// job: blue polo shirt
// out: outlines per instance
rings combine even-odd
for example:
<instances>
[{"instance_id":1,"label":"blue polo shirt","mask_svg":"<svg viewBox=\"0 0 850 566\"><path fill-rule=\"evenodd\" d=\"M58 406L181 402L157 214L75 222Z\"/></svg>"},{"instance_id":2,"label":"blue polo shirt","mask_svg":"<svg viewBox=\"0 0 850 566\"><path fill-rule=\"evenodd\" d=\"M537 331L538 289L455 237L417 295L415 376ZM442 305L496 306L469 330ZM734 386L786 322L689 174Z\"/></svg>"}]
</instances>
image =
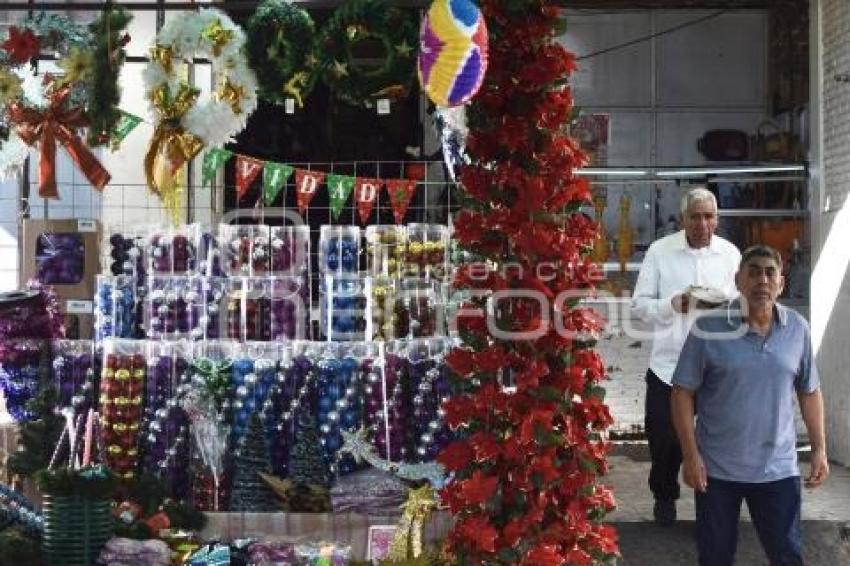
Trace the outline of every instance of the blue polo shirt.
<instances>
[{"instance_id":1,"label":"blue polo shirt","mask_svg":"<svg viewBox=\"0 0 850 566\"><path fill-rule=\"evenodd\" d=\"M777 303L774 310L775 320L767 336L763 337L752 331L741 317L737 302L729 307L710 311L697 320L686 340L672 379L673 384L696 393L696 440L709 477L723 480L753 483L769 482L799 475L796 450L796 435L794 400L797 392L812 393L819 387L808 323L796 312Z\"/></svg>"}]
</instances>

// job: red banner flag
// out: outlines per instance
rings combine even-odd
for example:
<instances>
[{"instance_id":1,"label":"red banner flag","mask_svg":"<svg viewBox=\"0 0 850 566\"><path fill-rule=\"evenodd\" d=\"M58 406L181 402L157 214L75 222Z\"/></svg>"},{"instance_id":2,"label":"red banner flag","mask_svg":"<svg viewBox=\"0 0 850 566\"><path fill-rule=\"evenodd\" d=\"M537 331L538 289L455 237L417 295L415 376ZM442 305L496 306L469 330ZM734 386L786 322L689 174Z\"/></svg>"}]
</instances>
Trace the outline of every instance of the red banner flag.
<instances>
[{"instance_id":1,"label":"red banner flag","mask_svg":"<svg viewBox=\"0 0 850 566\"><path fill-rule=\"evenodd\" d=\"M297 205L302 215L306 213L308 206L315 195L319 186L323 183L325 176L325 172L295 169L295 182L297 201Z\"/></svg>"},{"instance_id":2,"label":"red banner flag","mask_svg":"<svg viewBox=\"0 0 850 566\"><path fill-rule=\"evenodd\" d=\"M235 178L237 195L237 200L241 200L252 183L257 177L263 169L264 163L263 161L241 155L237 155L236 164L236 174Z\"/></svg>"},{"instance_id":3,"label":"red banner flag","mask_svg":"<svg viewBox=\"0 0 850 566\"><path fill-rule=\"evenodd\" d=\"M387 190L389 194L390 199L396 224L401 224L406 214L409 205L416 188L416 181L407 179L390 179L385 181Z\"/></svg>"},{"instance_id":4,"label":"red banner flag","mask_svg":"<svg viewBox=\"0 0 850 566\"><path fill-rule=\"evenodd\" d=\"M357 177L355 181L354 191L357 207L362 224L366 224L376 201L380 190L383 185L383 181L379 179L369 178L361 178Z\"/></svg>"}]
</instances>

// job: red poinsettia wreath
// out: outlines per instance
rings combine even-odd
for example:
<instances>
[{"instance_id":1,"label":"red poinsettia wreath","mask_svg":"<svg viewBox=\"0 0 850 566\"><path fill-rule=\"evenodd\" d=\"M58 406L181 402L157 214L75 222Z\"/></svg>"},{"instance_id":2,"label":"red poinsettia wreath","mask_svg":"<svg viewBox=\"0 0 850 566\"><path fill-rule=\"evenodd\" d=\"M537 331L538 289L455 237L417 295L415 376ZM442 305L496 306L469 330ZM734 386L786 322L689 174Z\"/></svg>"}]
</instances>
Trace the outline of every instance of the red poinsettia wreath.
<instances>
[{"instance_id":1,"label":"red poinsettia wreath","mask_svg":"<svg viewBox=\"0 0 850 566\"><path fill-rule=\"evenodd\" d=\"M448 547L460 564L515 564L542 566L612 562L619 554L615 530L598 522L614 507L613 494L597 481L607 470L607 444L600 436L612 422L600 383L606 377L603 362L592 346L603 321L591 310L579 307L575 300L557 301L561 293L592 289L594 268L588 257L598 226L579 209L590 200L589 184L573 174L587 159L574 140L562 131L572 111L572 97L566 82L575 65L574 58L555 39L563 27L556 4L546 0L483 0L482 7L490 29L491 62L484 86L469 109L468 151L473 162L460 172L467 202L455 218L456 238L471 255L498 269L481 270L482 263L462 265L455 280L455 286L472 292L457 325L464 344L447 357L455 378L456 392L444 406L447 423L460 437L444 449L438 459L455 476L440 494L456 520L448 538ZM483 316L488 296L492 298L492 325ZM522 290L519 298L503 298L507 290ZM505 379L510 379L515 389L504 388ZM505 333L521 337L509 340Z\"/></svg>"}]
</instances>

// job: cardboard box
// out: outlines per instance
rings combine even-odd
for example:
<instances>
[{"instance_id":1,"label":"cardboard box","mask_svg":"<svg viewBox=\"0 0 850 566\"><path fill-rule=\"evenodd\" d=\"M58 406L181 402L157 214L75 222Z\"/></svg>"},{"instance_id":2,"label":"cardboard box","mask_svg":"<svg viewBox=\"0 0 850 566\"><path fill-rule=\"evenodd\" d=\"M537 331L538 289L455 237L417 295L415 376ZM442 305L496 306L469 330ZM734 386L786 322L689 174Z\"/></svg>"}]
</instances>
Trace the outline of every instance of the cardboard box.
<instances>
[{"instance_id":1,"label":"cardboard box","mask_svg":"<svg viewBox=\"0 0 850 566\"><path fill-rule=\"evenodd\" d=\"M21 280L22 284L34 278L38 278L53 288L60 302L70 299L91 301L94 295L95 285L95 277L99 270L99 248L101 237L100 222L85 219L55 220L24 219L22 225L23 240Z\"/></svg>"}]
</instances>

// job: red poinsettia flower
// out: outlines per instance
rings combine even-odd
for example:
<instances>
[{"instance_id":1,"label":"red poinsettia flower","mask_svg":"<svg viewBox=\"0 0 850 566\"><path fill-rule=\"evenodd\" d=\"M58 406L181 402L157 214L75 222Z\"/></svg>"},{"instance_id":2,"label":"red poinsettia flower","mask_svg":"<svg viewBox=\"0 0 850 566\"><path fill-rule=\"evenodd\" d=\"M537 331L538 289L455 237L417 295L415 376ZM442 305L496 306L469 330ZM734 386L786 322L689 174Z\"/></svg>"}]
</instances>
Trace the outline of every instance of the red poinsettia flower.
<instances>
[{"instance_id":1,"label":"red poinsettia flower","mask_svg":"<svg viewBox=\"0 0 850 566\"><path fill-rule=\"evenodd\" d=\"M500 444L490 432L486 431L480 431L470 436L469 443L474 453L475 460L479 462L494 461L497 457L501 455L502 450Z\"/></svg>"},{"instance_id":2,"label":"red poinsettia flower","mask_svg":"<svg viewBox=\"0 0 850 566\"><path fill-rule=\"evenodd\" d=\"M480 470L476 470L471 477L465 480L460 480L460 492L459 497L465 501L468 505L480 505L486 503L494 494L498 485L499 477L486 475Z\"/></svg>"},{"instance_id":3,"label":"red poinsettia flower","mask_svg":"<svg viewBox=\"0 0 850 566\"><path fill-rule=\"evenodd\" d=\"M464 520L457 525L457 530L463 537L467 541L475 548L479 550L491 553L495 551L495 542L499 532L492 525L486 517L482 515L475 515Z\"/></svg>"},{"instance_id":4,"label":"red poinsettia flower","mask_svg":"<svg viewBox=\"0 0 850 566\"><path fill-rule=\"evenodd\" d=\"M523 566L559 566L566 563L566 558L562 555L558 546L554 544L541 544L530 549L523 558L521 564Z\"/></svg>"},{"instance_id":5,"label":"red poinsettia flower","mask_svg":"<svg viewBox=\"0 0 850 566\"><path fill-rule=\"evenodd\" d=\"M445 361L451 370L461 377L468 377L474 370L474 354L471 352L461 348L455 348L446 356Z\"/></svg>"},{"instance_id":6,"label":"red poinsettia flower","mask_svg":"<svg viewBox=\"0 0 850 566\"><path fill-rule=\"evenodd\" d=\"M437 461L443 465L447 471L452 472L458 471L463 469L473 460L473 450L469 443L464 440L459 440L451 443L445 447L437 457Z\"/></svg>"},{"instance_id":7,"label":"red poinsettia flower","mask_svg":"<svg viewBox=\"0 0 850 566\"><path fill-rule=\"evenodd\" d=\"M25 63L38 55L40 51L40 44L37 36L29 29L22 30L14 26L9 28L9 37L0 47L5 50L10 61L16 64L21 64Z\"/></svg>"}]
</instances>

